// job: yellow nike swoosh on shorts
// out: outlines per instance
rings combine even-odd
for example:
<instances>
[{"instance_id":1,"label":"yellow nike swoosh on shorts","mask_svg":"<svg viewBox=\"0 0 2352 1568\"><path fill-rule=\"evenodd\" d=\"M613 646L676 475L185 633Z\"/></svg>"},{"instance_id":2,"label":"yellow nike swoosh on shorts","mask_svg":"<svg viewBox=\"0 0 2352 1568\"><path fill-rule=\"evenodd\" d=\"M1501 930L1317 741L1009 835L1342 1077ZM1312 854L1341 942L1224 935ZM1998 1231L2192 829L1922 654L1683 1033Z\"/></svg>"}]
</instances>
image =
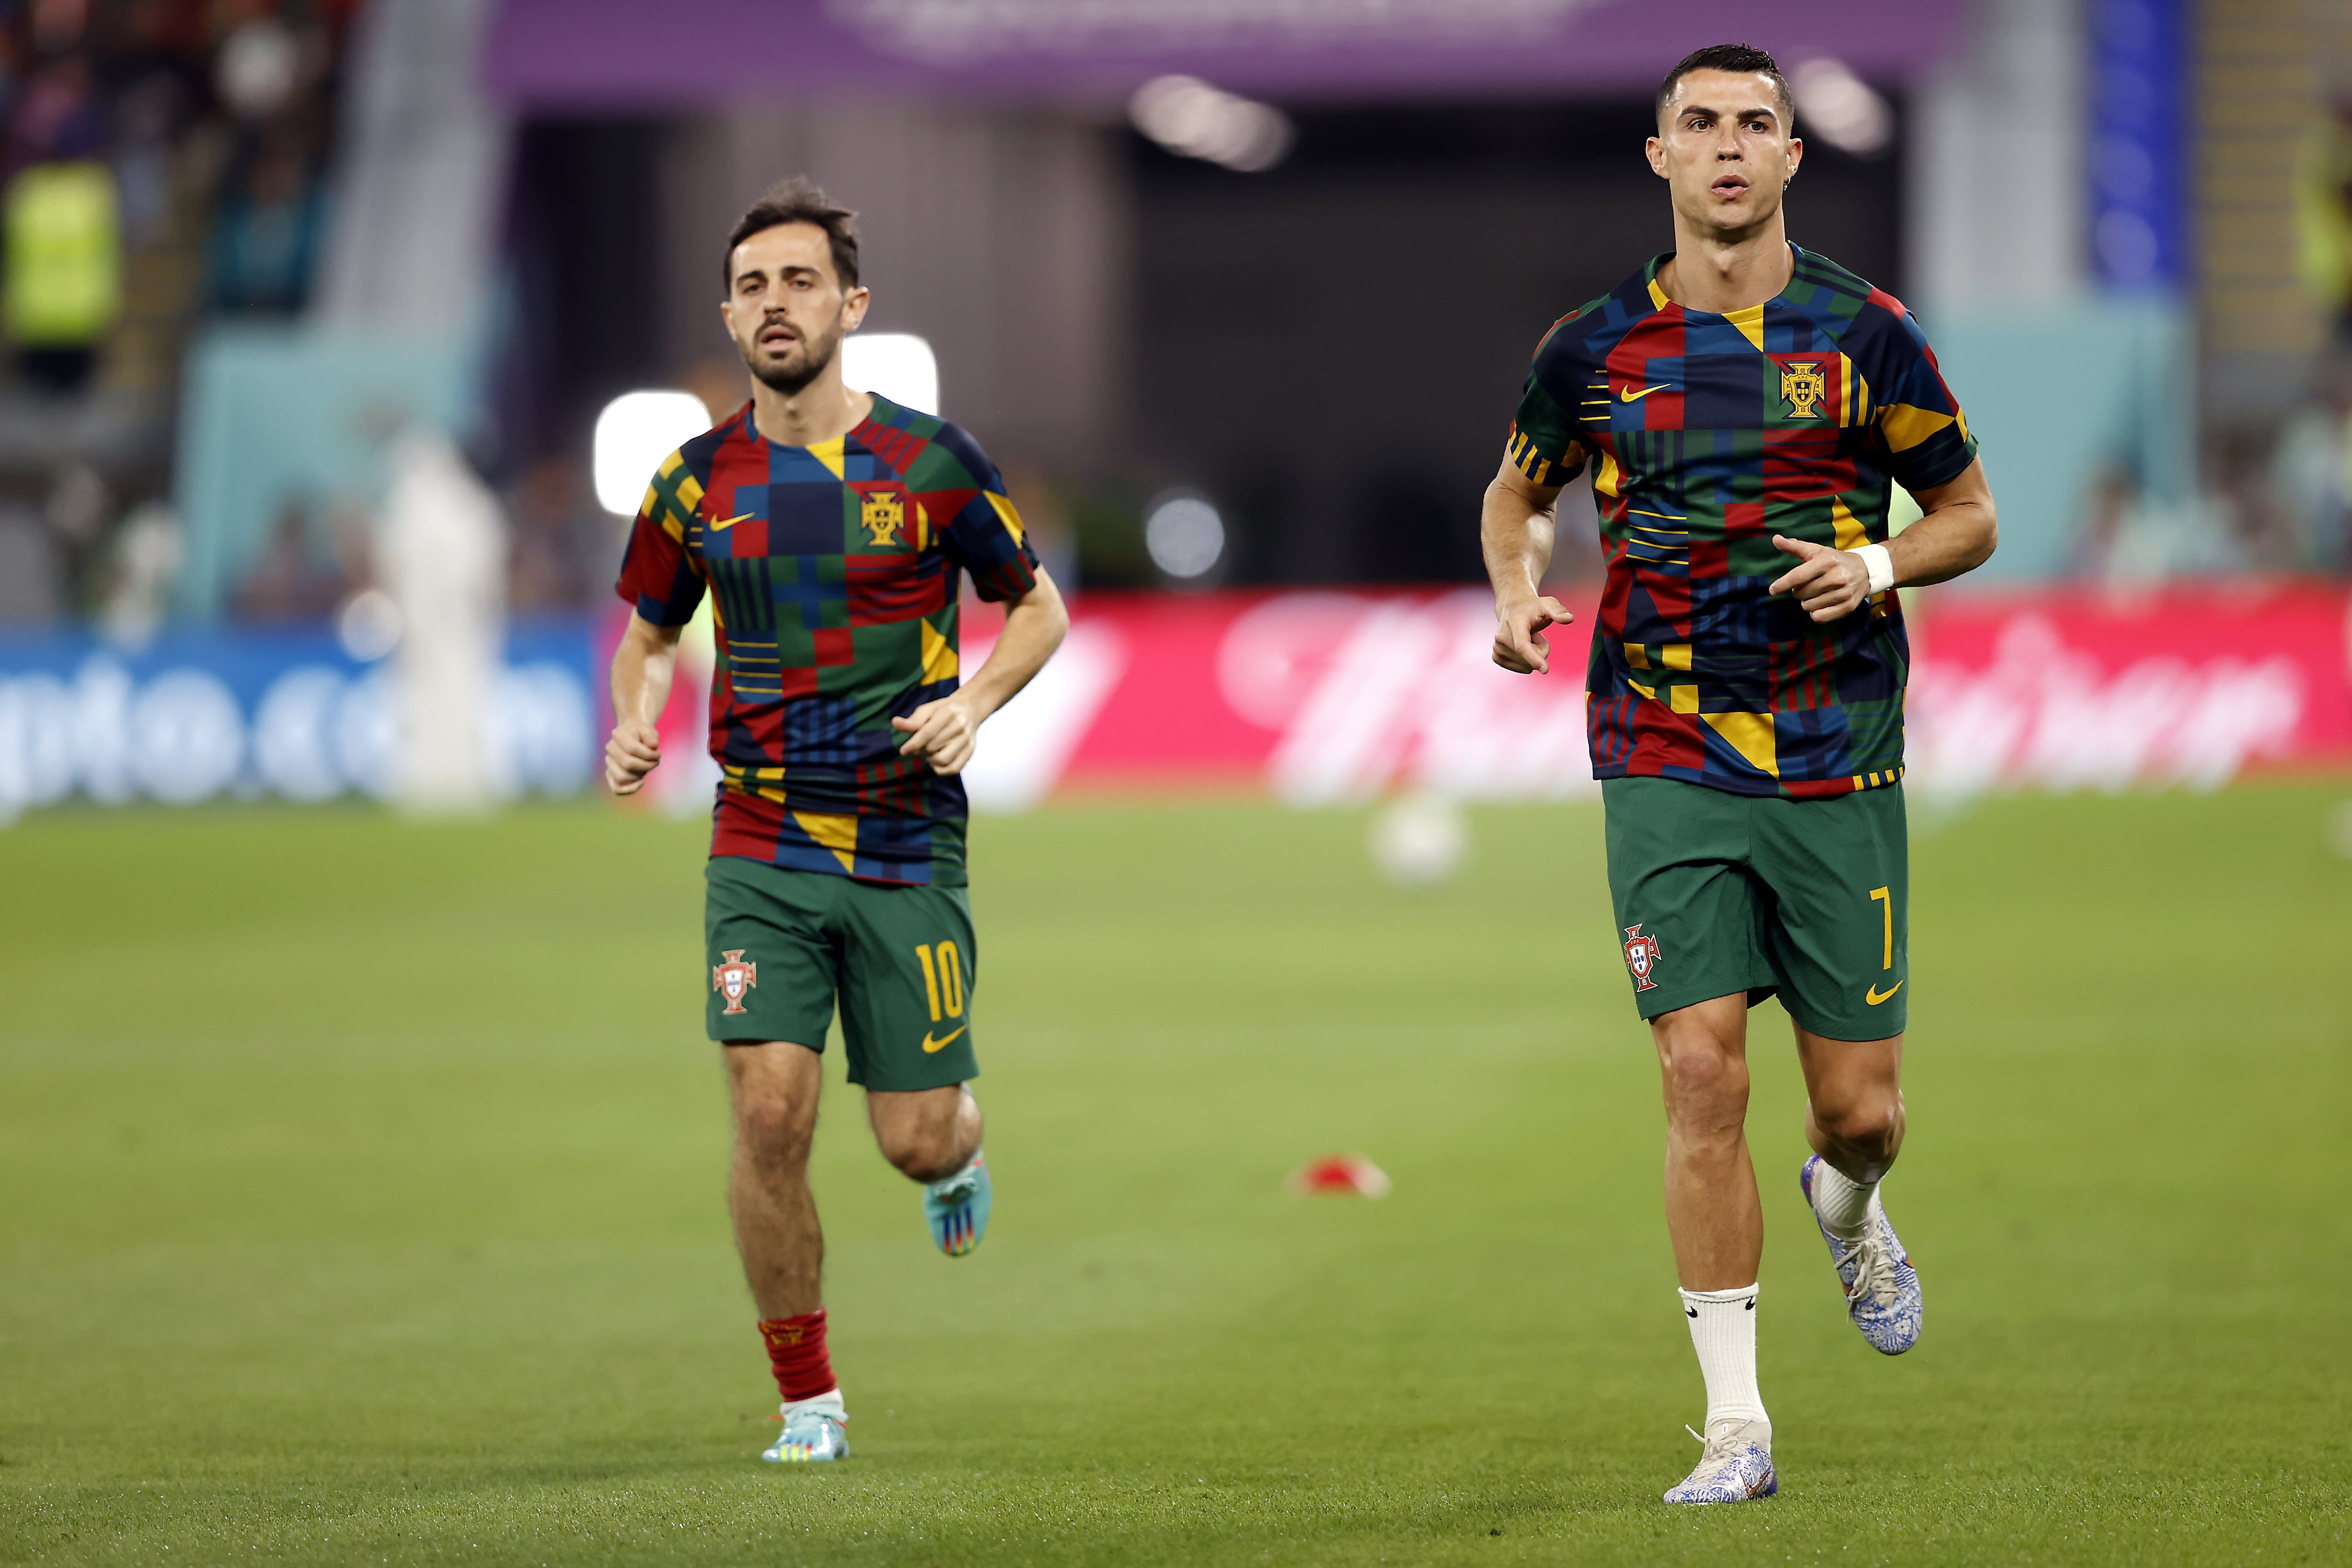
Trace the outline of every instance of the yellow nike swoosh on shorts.
<instances>
[{"instance_id":1,"label":"yellow nike swoosh on shorts","mask_svg":"<svg viewBox=\"0 0 2352 1568\"><path fill-rule=\"evenodd\" d=\"M708 526L712 531L723 531L742 521L751 518L754 514L745 513L725 519L712 521Z\"/></svg>"},{"instance_id":2,"label":"yellow nike swoosh on shorts","mask_svg":"<svg viewBox=\"0 0 2352 1568\"><path fill-rule=\"evenodd\" d=\"M1619 395L1621 403L1629 404L1659 391L1672 389L1672 384L1662 384L1654 386L1646 386L1638 391L1628 389L1621 389Z\"/></svg>"},{"instance_id":3,"label":"yellow nike swoosh on shorts","mask_svg":"<svg viewBox=\"0 0 2352 1568\"><path fill-rule=\"evenodd\" d=\"M1866 994L1866 1004L1874 1006L1880 1005L1893 997L1902 987L1904 981L1897 981L1895 985L1883 994L1879 992L1874 984Z\"/></svg>"},{"instance_id":4,"label":"yellow nike swoosh on shorts","mask_svg":"<svg viewBox=\"0 0 2352 1568\"><path fill-rule=\"evenodd\" d=\"M922 1048L928 1054L937 1053L961 1035L971 1026L967 1024L943 1037L935 1040L927 1029L922 1043Z\"/></svg>"}]
</instances>

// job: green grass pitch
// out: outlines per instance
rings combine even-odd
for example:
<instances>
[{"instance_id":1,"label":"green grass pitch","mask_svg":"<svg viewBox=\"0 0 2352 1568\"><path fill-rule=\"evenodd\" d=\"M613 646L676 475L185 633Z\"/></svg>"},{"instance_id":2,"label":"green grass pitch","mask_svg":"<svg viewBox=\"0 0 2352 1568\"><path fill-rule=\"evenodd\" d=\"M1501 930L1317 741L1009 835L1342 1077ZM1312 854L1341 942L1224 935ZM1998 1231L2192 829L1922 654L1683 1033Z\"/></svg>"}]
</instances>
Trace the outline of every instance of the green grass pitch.
<instances>
[{"instance_id":1,"label":"green grass pitch","mask_svg":"<svg viewBox=\"0 0 2352 1568\"><path fill-rule=\"evenodd\" d=\"M1769 1216L1760 1364L1785 1489L1760 1506L1670 1511L1657 1495L1688 1468L1701 1401L1660 1217L1658 1087L1607 920L1597 807L1481 810L1470 871L1423 899L1373 879L1360 816L1230 803L1071 805L977 826L978 1030L998 1206L985 1246L957 1262L929 1247L915 1190L880 1163L835 1051L814 1173L830 1238L829 1297L856 1458L782 1473L757 1462L774 1404L721 1211L722 1089L700 1027L699 827L573 806L467 826L412 826L362 810L43 814L0 837L0 1562L44 1563L2275 1563L2347 1562L2352 1448L2352 865L2326 847L2340 784L1990 802L1916 837L1909 1146L1887 1195L1928 1291L1922 1347L1885 1361L1853 1334L1798 1194L1800 1081L1778 1008L1755 1013L1753 1137ZM1333 1151L1369 1152L1396 1179L1386 1202L1286 1196L1286 1173Z\"/></svg>"}]
</instances>

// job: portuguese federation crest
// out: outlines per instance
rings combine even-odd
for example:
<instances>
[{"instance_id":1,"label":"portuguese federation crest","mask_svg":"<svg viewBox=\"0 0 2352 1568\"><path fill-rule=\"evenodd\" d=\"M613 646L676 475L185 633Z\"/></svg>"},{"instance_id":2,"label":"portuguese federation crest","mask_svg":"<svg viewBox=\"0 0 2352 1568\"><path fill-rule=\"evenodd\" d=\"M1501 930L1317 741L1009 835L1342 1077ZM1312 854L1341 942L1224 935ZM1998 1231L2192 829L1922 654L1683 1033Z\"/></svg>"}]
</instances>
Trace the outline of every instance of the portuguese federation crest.
<instances>
[{"instance_id":1,"label":"portuguese federation crest","mask_svg":"<svg viewBox=\"0 0 2352 1568\"><path fill-rule=\"evenodd\" d=\"M1626 929L1623 952L1630 970L1637 983L1637 992L1654 989L1656 984L1651 975L1662 958L1660 944L1654 935L1643 934L1638 923Z\"/></svg>"},{"instance_id":2,"label":"portuguese federation crest","mask_svg":"<svg viewBox=\"0 0 2352 1568\"><path fill-rule=\"evenodd\" d=\"M902 543L898 534L904 523L904 500L901 496L883 491L868 491L862 495L860 522L868 534L870 544L876 548L896 548Z\"/></svg>"},{"instance_id":3,"label":"portuguese federation crest","mask_svg":"<svg viewBox=\"0 0 2352 1568\"><path fill-rule=\"evenodd\" d=\"M743 950L734 950L723 952L721 964L714 966L712 973L714 992L723 994L727 1000L724 1015L740 1015L746 1012L742 1003L749 990L756 988L756 963L743 961Z\"/></svg>"},{"instance_id":4,"label":"portuguese federation crest","mask_svg":"<svg viewBox=\"0 0 2352 1568\"><path fill-rule=\"evenodd\" d=\"M1808 420L1821 416L1820 403L1827 396L1827 379L1820 362L1786 363L1782 368L1780 394L1790 405L1790 416Z\"/></svg>"}]
</instances>

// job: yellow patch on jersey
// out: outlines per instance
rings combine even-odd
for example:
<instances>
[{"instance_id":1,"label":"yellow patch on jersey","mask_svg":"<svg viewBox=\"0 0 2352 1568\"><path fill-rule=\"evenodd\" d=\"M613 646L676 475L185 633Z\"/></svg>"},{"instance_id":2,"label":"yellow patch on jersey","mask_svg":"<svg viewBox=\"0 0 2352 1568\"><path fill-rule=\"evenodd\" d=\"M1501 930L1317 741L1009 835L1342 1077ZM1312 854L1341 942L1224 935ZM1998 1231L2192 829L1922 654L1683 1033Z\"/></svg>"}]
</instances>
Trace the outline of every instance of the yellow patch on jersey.
<instances>
[{"instance_id":1,"label":"yellow patch on jersey","mask_svg":"<svg viewBox=\"0 0 2352 1568\"><path fill-rule=\"evenodd\" d=\"M855 815L814 813L794 811L791 814L794 821L821 847L833 852L845 871L853 871L858 819Z\"/></svg>"},{"instance_id":2,"label":"yellow patch on jersey","mask_svg":"<svg viewBox=\"0 0 2352 1568\"><path fill-rule=\"evenodd\" d=\"M920 620L922 657L921 683L929 684L959 675L959 658L957 651L929 620Z\"/></svg>"},{"instance_id":3,"label":"yellow patch on jersey","mask_svg":"<svg viewBox=\"0 0 2352 1568\"><path fill-rule=\"evenodd\" d=\"M1647 670L1650 667L1645 645L1628 642L1622 645L1629 667L1635 669Z\"/></svg>"},{"instance_id":4,"label":"yellow patch on jersey","mask_svg":"<svg viewBox=\"0 0 2352 1568\"><path fill-rule=\"evenodd\" d=\"M1829 395L1828 376L1822 367L1822 361L1790 362L1783 366L1780 378L1780 395L1789 405L1790 418L1813 419L1821 416L1821 404Z\"/></svg>"},{"instance_id":5,"label":"yellow patch on jersey","mask_svg":"<svg viewBox=\"0 0 2352 1568\"><path fill-rule=\"evenodd\" d=\"M1664 645L1661 649L1661 667L1666 669L1686 671L1692 668L1692 645Z\"/></svg>"},{"instance_id":6,"label":"yellow patch on jersey","mask_svg":"<svg viewBox=\"0 0 2352 1568\"><path fill-rule=\"evenodd\" d=\"M1834 547L1842 551L1855 552L1870 542L1864 525L1854 517L1842 498L1832 498L1832 521L1834 531Z\"/></svg>"},{"instance_id":7,"label":"yellow patch on jersey","mask_svg":"<svg viewBox=\"0 0 2352 1568\"><path fill-rule=\"evenodd\" d=\"M1619 497L1622 471L1612 455L1604 451L1599 467L1592 480L1592 488L1596 493L1612 498Z\"/></svg>"},{"instance_id":8,"label":"yellow patch on jersey","mask_svg":"<svg viewBox=\"0 0 2352 1568\"><path fill-rule=\"evenodd\" d=\"M1699 693L1696 686L1692 684L1681 684L1669 689L1670 710L1677 713L1696 714L1700 710Z\"/></svg>"},{"instance_id":9,"label":"yellow patch on jersey","mask_svg":"<svg viewBox=\"0 0 2352 1568\"><path fill-rule=\"evenodd\" d=\"M1885 406L1878 418L1890 450L1901 452L1921 444L1955 422L1952 416L1900 404Z\"/></svg>"},{"instance_id":10,"label":"yellow patch on jersey","mask_svg":"<svg viewBox=\"0 0 2352 1568\"><path fill-rule=\"evenodd\" d=\"M809 447L805 449L837 479L845 481L845 436Z\"/></svg>"},{"instance_id":11,"label":"yellow patch on jersey","mask_svg":"<svg viewBox=\"0 0 2352 1568\"><path fill-rule=\"evenodd\" d=\"M1654 307L1659 310L1665 310L1672 302L1654 276L1647 283L1648 292Z\"/></svg>"},{"instance_id":12,"label":"yellow patch on jersey","mask_svg":"<svg viewBox=\"0 0 2352 1568\"><path fill-rule=\"evenodd\" d=\"M993 491L984 491L1003 527L1017 545L1024 540L1024 527L1014 505L1008 498Z\"/></svg>"},{"instance_id":13,"label":"yellow patch on jersey","mask_svg":"<svg viewBox=\"0 0 2352 1568\"><path fill-rule=\"evenodd\" d=\"M885 492L867 492L862 496L860 522L867 532L869 543L876 548L897 548L901 542L898 535L904 521L904 501L899 496Z\"/></svg>"},{"instance_id":14,"label":"yellow patch on jersey","mask_svg":"<svg viewBox=\"0 0 2352 1568\"><path fill-rule=\"evenodd\" d=\"M1778 778L1777 748L1773 718L1768 714L1729 712L1700 714L1703 721L1714 728L1748 763L1770 776Z\"/></svg>"},{"instance_id":15,"label":"yellow patch on jersey","mask_svg":"<svg viewBox=\"0 0 2352 1568\"><path fill-rule=\"evenodd\" d=\"M1764 349L1762 325L1764 306L1759 304L1743 310L1727 313L1725 319L1741 332L1759 353Z\"/></svg>"}]
</instances>

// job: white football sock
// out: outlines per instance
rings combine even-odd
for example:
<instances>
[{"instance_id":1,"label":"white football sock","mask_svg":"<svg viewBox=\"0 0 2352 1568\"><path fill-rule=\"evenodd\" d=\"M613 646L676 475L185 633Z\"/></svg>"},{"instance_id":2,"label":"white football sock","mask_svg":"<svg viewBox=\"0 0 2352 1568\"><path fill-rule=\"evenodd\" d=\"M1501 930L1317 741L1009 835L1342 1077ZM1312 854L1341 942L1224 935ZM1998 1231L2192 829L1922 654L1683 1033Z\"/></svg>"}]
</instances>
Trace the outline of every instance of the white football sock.
<instances>
[{"instance_id":1,"label":"white football sock","mask_svg":"<svg viewBox=\"0 0 2352 1568\"><path fill-rule=\"evenodd\" d=\"M797 1411L804 1409L815 1409L828 1412L846 1424L845 1405L842 1393L837 1386L826 1393L803 1400L783 1402L780 1413L788 1420Z\"/></svg>"},{"instance_id":2,"label":"white football sock","mask_svg":"<svg viewBox=\"0 0 2352 1568\"><path fill-rule=\"evenodd\" d=\"M1859 1239L1864 1234L1870 1205L1877 1192L1879 1183L1861 1184L1852 1181L1824 1159L1815 1168L1811 1184L1813 1205L1824 1227L1832 1235L1848 1241Z\"/></svg>"},{"instance_id":3,"label":"white football sock","mask_svg":"<svg viewBox=\"0 0 2352 1568\"><path fill-rule=\"evenodd\" d=\"M1719 1420L1769 1422L1758 1385L1755 1316L1759 1285L1736 1289L1714 1291L1679 1291L1708 1397L1704 1428L1711 1432Z\"/></svg>"}]
</instances>

